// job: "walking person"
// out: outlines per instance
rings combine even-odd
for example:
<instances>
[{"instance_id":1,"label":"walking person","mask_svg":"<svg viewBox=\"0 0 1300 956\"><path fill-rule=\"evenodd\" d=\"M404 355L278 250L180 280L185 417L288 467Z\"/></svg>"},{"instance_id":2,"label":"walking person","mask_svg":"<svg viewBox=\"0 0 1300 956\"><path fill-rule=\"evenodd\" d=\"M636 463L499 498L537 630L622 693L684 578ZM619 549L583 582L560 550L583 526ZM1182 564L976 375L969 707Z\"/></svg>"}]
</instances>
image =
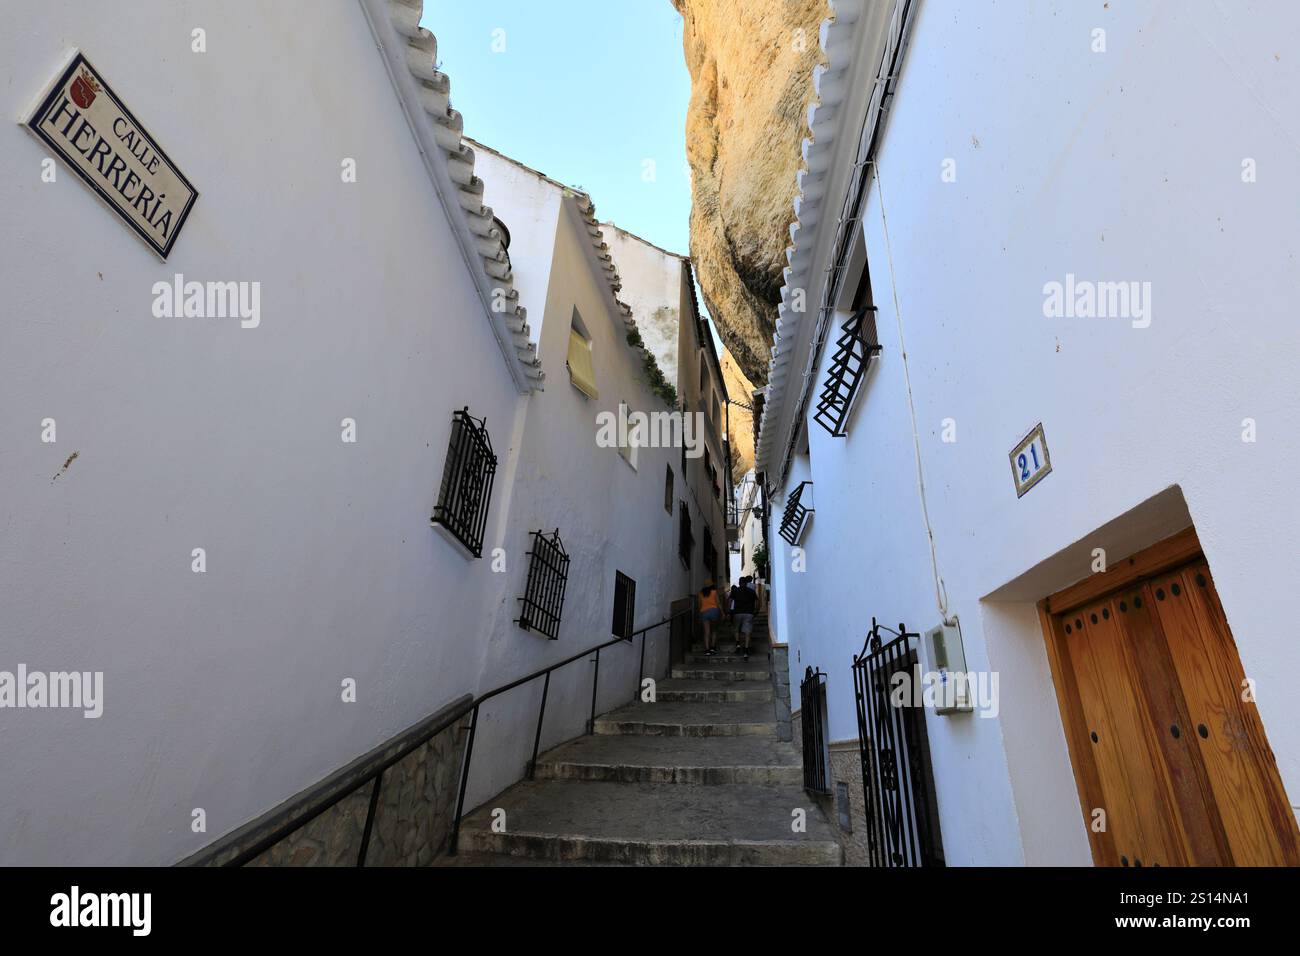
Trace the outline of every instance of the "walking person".
<instances>
[{"instance_id":1,"label":"walking person","mask_svg":"<svg viewBox=\"0 0 1300 956\"><path fill-rule=\"evenodd\" d=\"M713 626L721 621L722 613L719 598L719 592L710 578L700 592L700 603L699 607L701 619L703 626L705 650L706 656L715 656L714 645Z\"/></svg>"},{"instance_id":2,"label":"walking person","mask_svg":"<svg viewBox=\"0 0 1300 956\"><path fill-rule=\"evenodd\" d=\"M747 576L740 578L738 586L732 589L730 597L731 612L738 629L737 645L744 655L744 659L747 663L749 658L754 616L757 610L758 597L751 586L752 578Z\"/></svg>"}]
</instances>

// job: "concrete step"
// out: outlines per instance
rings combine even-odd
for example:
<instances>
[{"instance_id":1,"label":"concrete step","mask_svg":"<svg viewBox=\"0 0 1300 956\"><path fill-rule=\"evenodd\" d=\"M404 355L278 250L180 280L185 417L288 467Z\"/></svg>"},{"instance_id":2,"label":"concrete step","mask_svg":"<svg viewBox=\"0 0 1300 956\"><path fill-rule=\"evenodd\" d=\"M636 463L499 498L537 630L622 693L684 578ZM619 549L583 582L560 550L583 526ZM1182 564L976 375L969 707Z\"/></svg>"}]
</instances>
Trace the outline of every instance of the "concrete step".
<instances>
[{"instance_id":1,"label":"concrete step","mask_svg":"<svg viewBox=\"0 0 1300 956\"><path fill-rule=\"evenodd\" d=\"M633 786L617 783L553 780L521 782L487 803L462 822L460 848L468 854L501 854L555 862L614 863L633 865L840 865L842 857L835 835L816 803L798 786L723 785L709 787L650 783ZM493 810L504 810L505 833L492 832ZM793 812L802 808L807 831L792 832Z\"/></svg>"},{"instance_id":2,"label":"concrete step","mask_svg":"<svg viewBox=\"0 0 1300 956\"><path fill-rule=\"evenodd\" d=\"M430 863L431 867L446 868L510 866L511 867L547 867L556 866L555 861L544 859L509 855L501 853L477 852L467 852L461 851L455 856L442 855ZM621 866L617 863L593 861L571 861L570 865L579 866Z\"/></svg>"},{"instance_id":3,"label":"concrete step","mask_svg":"<svg viewBox=\"0 0 1300 956\"><path fill-rule=\"evenodd\" d=\"M699 664L722 664L767 663L767 652L751 651L749 661L745 660L743 653L737 652L720 652L710 657L703 653L692 653L687 656L687 666Z\"/></svg>"},{"instance_id":4,"label":"concrete step","mask_svg":"<svg viewBox=\"0 0 1300 956\"><path fill-rule=\"evenodd\" d=\"M750 653L761 653L765 654L772 649L772 644L765 636L761 640L756 634L749 644ZM721 654L734 654L740 646L739 642L728 639L720 641L714 641L714 650ZM690 645L690 654L704 654L708 648L704 645L699 643Z\"/></svg>"},{"instance_id":5,"label":"concrete step","mask_svg":"<svg viewBox=\"0 0 1300 956\"><path fill-rule=\"evenodd\" d=\"M775 707L772 702L747 702L725 703L661 701L652 704L637 701L596 718L594 729L595 734L612 735L633 734L676 737L692 737L776 735Z\"/></svg>"},{"instance_id":6,"label":"concrete step","mask_svg":"<svg viewBox=\"0 0 1300 956\"><path fill-rule=\"evenodd\" d=\"M749 681L724 682L716 680L696 680L681 678L671 678L657 682L656 695L658 701L734 702L757 701L770 701L774 698L772 684Z\"/></svg>"},{"instance_id":7,"label":"concrete step","mask_svg":"<svg viewBox=\"0 0 1300 956\"><path fill-rule=\"evenodd\" d=\"M720 664L712 662L686 664L674 666L670 674L673 679L735 681L758 681L769 682L771 675L765 662L759 662L751 658L750 663Z\"/></svg>"},{"instance_id":8,"label":"concrete step","mask_svg":"<svg viewBox=\"0 0 1300 956\"><path fill-rule=\"evenodd\" d=\"M536 780L576 780L705 785L754 784L798 786L802 784L801 757L793 744L764 736L695 738L625 735L589 735L573 740L539 757Z\"/></svg>"}]
</instances>

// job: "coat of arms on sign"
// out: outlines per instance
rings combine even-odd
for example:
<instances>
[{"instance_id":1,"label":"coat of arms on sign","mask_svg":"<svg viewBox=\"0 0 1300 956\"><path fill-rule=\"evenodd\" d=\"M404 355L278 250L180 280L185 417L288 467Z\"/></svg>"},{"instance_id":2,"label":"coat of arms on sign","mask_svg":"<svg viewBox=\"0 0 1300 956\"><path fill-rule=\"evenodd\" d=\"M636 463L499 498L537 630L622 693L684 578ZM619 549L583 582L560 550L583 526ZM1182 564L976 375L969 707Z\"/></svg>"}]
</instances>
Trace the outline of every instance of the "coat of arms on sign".
<instances>
[{"instance_id":1,"label":"coat of arms on sign","mask_svg":"<svg viewBox=\"0 0 1300 956\"><path fill-rule=\"evenodd\" d=\"M83 109L89 108L93 103L96 96L102 89L89 72L83 69L73 82L70 91L74 102Z\"/></svg>"}]
</instances>

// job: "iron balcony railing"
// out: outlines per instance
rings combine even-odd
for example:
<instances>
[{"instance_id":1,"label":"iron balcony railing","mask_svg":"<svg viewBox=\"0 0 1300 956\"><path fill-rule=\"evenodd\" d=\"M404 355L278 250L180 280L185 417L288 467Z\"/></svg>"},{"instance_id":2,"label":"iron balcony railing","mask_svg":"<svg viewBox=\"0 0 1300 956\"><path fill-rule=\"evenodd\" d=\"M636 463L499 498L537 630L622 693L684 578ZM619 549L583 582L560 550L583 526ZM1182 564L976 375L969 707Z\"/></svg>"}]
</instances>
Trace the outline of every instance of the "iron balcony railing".
<instances>
[{"instance_id":1,"label":"iron balcony railing","mask_svg":"<svg viewBox=\"0 0 1300 956\"><path fill-rule=\"evenodd\" d=\"M378 806L384 773L430 740L461 721L467 714L471 716L465 753L463 757L455 815L447 847L447 855L456 855L480 709L489 700L543 677L544 683L532 754L527 773L528 779L533 779L540 745L551 673L574 662L594 654L590 718L586 726L589 735L594 729L601 652L613 646L631 644L634 637L641 635L640 657L637 687L639 691L644 675L645 642L647 633L666 624L675 626L677 619L691 616L693 612L686 608L662 620L633 632L626 638L615 638L480 695L411 741L398 752L385 759L349 786L340 790L321 803L292 818L224 864L229 867L239 867L247 864L368 784L372 785L368 809L356 866L364 866Z\"/></svg>"},{"instance_id":2,"label":"iron balcony railing","mask_svg":"<svg viewBox=\"0 0 1300 956\"><path fill-rule=\"evenodd\" d=\"M430 521L444 527L477 558L482 557L482 544L497 461L483 420L472 418L467 407L454 413L447 457L437 503Z\"/></svg>"},{"instance_id":3,"label":"iron balcony railing","mask_svg":"<svg viewBox=\"0 0 1300 956\"><path fill-rule=\"evenodd\" d=\"M523 630L535 630L553 640L557 639L564 603L570 559L565 550L557 528L550 537L540 530L534 532L532 549L528 552L530 562L524 597L518 599L523 605L517 623Z\"/></svg>"},{"instance_id":4,"label":"iron balcony railing","mask_svg":"<svg viewBox=\"0 0 1300 956\"><path fill-rule=\"evenodd\" d=\"M813 513L813 508L804 503L805 492L813 485L811 481L803 481L788 495L779 530L780 535L792 546L797 544L804 529L809 515Z\"/></svg>"},{"instance_id":5,"label":"iron balcony railing","mask_svg":"<svg viewBox=\"0 0 1300 956\"><path fill-rule=\"evenodd\" d=\"M804 789L810 793L827 796L830 792L828 760L826 675L809 666L800 687L800 704L802 733Z\"/></svg>"},{"instance_id":6,"label":"iron balcony railing","mask_svg":"<svg viewBox=\"0 0 1300 956\"><path fill-rule=\"evenodd\" d=\"M821 393L813 419L834 437L843 437L847 434L846 423L871 358L880 352L882 347L877 340L874 306L868 306L855 312L842 326L825 385Z\"/></svg>"}]
</instances>

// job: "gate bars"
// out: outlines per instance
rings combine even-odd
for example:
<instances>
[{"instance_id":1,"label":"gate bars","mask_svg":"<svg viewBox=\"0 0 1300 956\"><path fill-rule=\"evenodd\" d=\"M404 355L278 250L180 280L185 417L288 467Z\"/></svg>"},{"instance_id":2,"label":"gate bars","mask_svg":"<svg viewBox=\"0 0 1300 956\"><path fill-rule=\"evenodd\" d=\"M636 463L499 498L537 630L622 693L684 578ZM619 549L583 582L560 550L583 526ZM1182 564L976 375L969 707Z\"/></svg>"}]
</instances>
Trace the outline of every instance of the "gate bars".
<instances>
[{"instance_id":1,"label":"gate bars","mask_svg":"<svg viewBox=\"0 0 1300 956\"><path fill-rule=\"evenodd\" d=\"M826 674L808 667L800 688L800 703L802 732L804 788L811 794L830 795L827 761L826 702Z\"/></svg>"},{"instance_id":2,"label":"gate bars","mask_svg":"<svg viewBox=\"0 0 1300 956\"><path fill-rule=\"evenodd\" d=\"M902 622L896 631L878 624L875 618L861 653L853 657L853 667L863 791L866 808L870 865L880 867L944 866L924 713L909 692L895 705L889 701L895 675L904 674L915 684L919 679L918 633L908 631ZM882 638L881 631L894 635L889 641Z\"/></svg>"}]
</instances>

